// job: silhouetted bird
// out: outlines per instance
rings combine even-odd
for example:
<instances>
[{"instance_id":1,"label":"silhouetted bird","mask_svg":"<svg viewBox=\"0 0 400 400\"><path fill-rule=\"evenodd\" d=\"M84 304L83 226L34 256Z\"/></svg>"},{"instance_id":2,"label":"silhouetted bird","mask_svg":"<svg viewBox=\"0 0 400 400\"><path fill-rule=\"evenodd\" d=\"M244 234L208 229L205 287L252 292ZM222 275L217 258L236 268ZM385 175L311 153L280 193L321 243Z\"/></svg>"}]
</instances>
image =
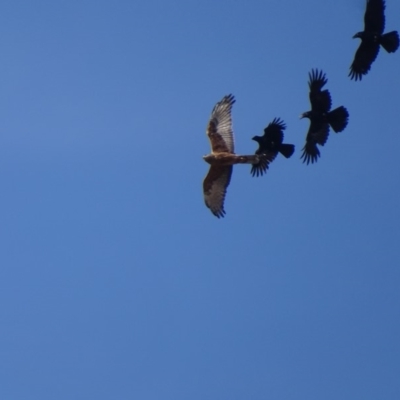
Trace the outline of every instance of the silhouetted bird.
<instances>
[{"instance_id":1,"label":"silhouetted bird","mask_svg":"<svg viewBox=\"0 0 400 400\"><path fill-rule=\"evenodd\" d=\"M283 132L286 128L285 124L280 118L275 118L264 130L264 136L255 136L251 139L259 143L259 147L254 154L260 155L264 154L268 157L262 158L257 164L253 164L251 171L252 176L258 176L263 175L266 171L270 162L275 159L279 151L285 158L290 158L294 152L295 146L291 144L283 144L284 135Z\"/></svg>"},{"instance_id":2,"label":"silhouetted bird","mask_svg":"<svg viewBox=\"0 0 400 400\"><path fill-rule=\"evenodd\" d=\"M389 53L395 52L399 46L399 36L396 30L385 34L383 34L385 27L385 17L384 13L385 7L385 0L368 0L364 17L364 31L359 32L352 37L361 39L361 43L356 52L354 60L350 68L349 75L351 79L361 80L363 75L366 75L377 56L381 45Z\"/></svg>"},{"instance_id":3,"label":"silhouetted bird","mask_svg":"<svg viewBox=\"0 0 400 400\"><path fill-rule=\"evenodd\" d=\"M322 87L327 83L326 75L321 71L313 69L309 75L309 86L310 90L309 97L311 105L311 110L302 114L301 118L310 118L310 126L306 138L306 143L303 149L303 153L301 159L308 164L316 162L320 154L317 144L322 146L326 143L329 133L329 125L336 132L342 132L347 125L349 115L346 108L341 106L331 111L331 97L328 90L321 91Z\"/></svg>"}]
</instances>

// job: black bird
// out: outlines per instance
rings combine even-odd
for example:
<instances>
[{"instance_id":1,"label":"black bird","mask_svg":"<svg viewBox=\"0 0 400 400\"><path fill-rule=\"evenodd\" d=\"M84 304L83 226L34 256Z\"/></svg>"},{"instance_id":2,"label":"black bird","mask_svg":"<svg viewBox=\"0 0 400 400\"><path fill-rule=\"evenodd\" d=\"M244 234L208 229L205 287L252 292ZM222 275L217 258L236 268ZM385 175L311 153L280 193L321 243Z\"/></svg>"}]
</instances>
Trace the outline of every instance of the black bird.
<instances>
[{"instance_id":1,"label":"black bird","mask_svg":"<svg viewBox=\"0 0 400 400\"><path fill-rule=\"evenodd\" d=\"M368 0L364 17L364 31L359 32L354 35L353 38L361 38L361 43L355 54L354 60L350 68L349 75L351 79L357 80L361 80L363 75L366 75L377 56L381 45L389 54L395 52L399 46L399 36L397 31L392 31L383 35L385 27L385 17L384 13L385 7L385 0Z\"/></svg>"},{"instance_id":2,"label":"black bird","mask_svg":"<svg viewBox=\"0 0 400 400\"><path fill-rule=\"evenodd\" d=\"M344 130L348 123L349 114L346 108L341 106L331 111L331 96L328 90L321 91L322 87L327 83L327 79L324 73L314 68L309 75L309 86L310 90L309 97L311 105L311 110L302 114L300 118L310 118L310 126L306 137L306 141L301 158L307 164L316 162L320 154L317 144L322 146L326 143L329 133L329 126L337 133Z\"/></svg>"},{"instance_id":3,"label":"black bird","mask_svg":"<svg viewBox=\"0 0 400 400\"><path fill-rule=\"evenodd\" d=\"M255 136L251 139L259 143L259 147L254 154L268 156L262 159L256 164L252 164L251 172L252 176L258 176L263 175L266 171L270 162L273 161L279 152L286 158L290 158L294 152L294 145L290 144L283 144L284 135L283 132L286 128L285 123L279 118L275 118L264 130L264 136Z\"/></svg>"}]
</instances>

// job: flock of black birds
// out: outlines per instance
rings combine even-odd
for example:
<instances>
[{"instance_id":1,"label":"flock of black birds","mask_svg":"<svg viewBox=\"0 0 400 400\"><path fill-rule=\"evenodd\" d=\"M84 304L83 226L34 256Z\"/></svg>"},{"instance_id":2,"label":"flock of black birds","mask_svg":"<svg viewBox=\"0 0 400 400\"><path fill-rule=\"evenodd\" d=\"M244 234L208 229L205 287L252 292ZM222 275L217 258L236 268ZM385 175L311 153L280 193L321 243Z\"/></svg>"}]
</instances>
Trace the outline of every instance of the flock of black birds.
<instances>
[{"instance_id":1,"label":"flock of black birds","mask_svg":"<svg viewBox=\"0 0 400 400\"><path fill-rule=\"evenodd\" d=\"M233 151L234 144L231 119L231 108L235 101L233 95L228 95L215 105L212 113L207 130L212 149L212 154L203 158L211 165L210 170L203 183L204 196L207 207L219 218L224 216L224 202L226 191L230 181L233 164L242 163L252 164L251 171L252 176L262 176L266 171L279 152L288 159L293 155L295 148L293 144L283 143L286 124L279 118L275 118L264 130L264 136L255 136L251 138L258 143L259 147L253 156L237 156ZM326 75L321 70L313 69L309 74L309 98L311 105L311 110L302 114L300 118L308 118L310 123L301 157L302 161L307 164L316 162L321 155L318 146L324 146L328 139L330 128L336 133L341 132L346 128L349 118L349 113L343 105L332 110L332 100L329 90L323 88L327 83ZM379 52L381 46L389 53L393 53L399 48L399 36L397 31L385 32L385 0L367 0L364 18L364 30L355 34L352 38L360 38L361 42L357 50L348 75L352 80L361 81L363 76L368 73Z\"/></svg>"}]
</instances>

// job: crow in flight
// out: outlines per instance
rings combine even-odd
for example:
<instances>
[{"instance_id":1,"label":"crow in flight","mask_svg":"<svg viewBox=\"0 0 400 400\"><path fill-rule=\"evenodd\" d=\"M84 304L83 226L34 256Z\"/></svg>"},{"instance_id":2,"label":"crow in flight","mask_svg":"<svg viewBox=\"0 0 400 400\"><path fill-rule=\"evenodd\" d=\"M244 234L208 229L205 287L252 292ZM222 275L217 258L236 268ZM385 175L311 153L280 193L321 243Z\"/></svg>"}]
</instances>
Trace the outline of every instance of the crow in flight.
<instances>
[{"instance_id":1,"label":"crow in flight","mask_svg":"<svg viewBox=\"0 0 400 400\"><path fill-rule=\"evenodd\" d=\"M251 172L252 176L258 176L263 175L266 171L270 162L275 159L279 151L285 158L290 158L294 152L295 146L292 144L283 144L284 135L283 132L286 128L285 123L279 118L275 118L264 130L264 136L255 136L251 139L259 143L259 147L254 154L267 155L267 157L259 160L259 162L252 165Z\"/></svg>"},{"instance_id":2,"label":"crow in flight","mask_svg":"<svg viewBox=\"0 0 400 400\"><path fill-rule=\"evenodd\" d=\"M331 111L331 97L328 90L321 91L322 87L328 82L324 72L313 69L309 75L309 86L310 90L309 97L311 105L311 110L302 114L300 118L310 118L310 126L306 137L306 141L301 158L307 164L316 162L320 154L317 144L322 146L326 143L329 133L329 126L336 132L342 132L347 125L349 115L346 108L341 106Z\"/></svg>"},{"instance_id":3,"label":"crow in flight","mask_svg":"<svg viewBox=\"0 0 400 400\"><path fill-rule=\"evenodd\" d=\"M399 36L396 30L385 34L383 34L385 27L385 17L384 13L385 7L385 0L367 0L366 10L364 17L364 31L359 32L354 35L353 38L361 38L361 43L355 54L354 60L350 68L349 75L351 79L357 80L361 80L363 75L366 75L377 56L381 45L389 53L395 52L399 46Z\"/></svg>"}]
</instances>

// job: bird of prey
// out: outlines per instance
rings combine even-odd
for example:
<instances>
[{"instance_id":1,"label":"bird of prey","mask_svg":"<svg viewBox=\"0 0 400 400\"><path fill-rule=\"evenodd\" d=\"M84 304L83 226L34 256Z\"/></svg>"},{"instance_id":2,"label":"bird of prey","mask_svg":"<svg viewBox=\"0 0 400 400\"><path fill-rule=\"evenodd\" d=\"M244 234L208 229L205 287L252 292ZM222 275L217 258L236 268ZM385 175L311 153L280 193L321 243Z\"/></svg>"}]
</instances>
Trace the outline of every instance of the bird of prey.
<instances>
[{"instance_id":1,"label":"bird of prey","mask_svg":"<svg viewBox=\"0 0 400 400\"><path fill-rule=\"evenodd\" d=\"M327 82L327 78L323 72L313 69L309 75L309 89L310 87L309 97L311 105L311 110L302 114L300 118L310 118L310 126L306 137L306 141L301 158L307 164L316 162L320 154L317 144L322 146L326 143L329 133L329 126L337 133L344 130L348 123L349 114L346 108L341 106L331 111L331 96L328 90L321 90Z\"/></svg>"},{"instance_id":2,"label":"bird of prey","mask_svg":"<svg viewBox=\"0 0 400 400\"><path fill-rule=\"evenodd\" d=\"M367 0L366 9L364 17L364 31L359 32L354 35L353 38L361 38L361 44L357 50L349 73L350 79L361 80L363 75L366 75L377 56L381 45L389 54L395 52L399 46L399 36L397 31L393 31L383 34L385 27L385 17L384 13L385 7L385 0Z\"/></svg>"},{"instance_id":3,"label":"bird of prey","mask_svg":"<svg viewBox=\"0 0 400 400\"><path fill-rule=\"evenodd\" d=\"M221 101L216 104L212 111L206 133L209 138L211 146L211 154L202 157L203 159L211 165L208 173L203 183L204 198L206 206L210 209L213 214L219 218L225 216L224 203L225 196L231 177L234 164L257 164L262 159L268 158L263 155L238 155L234 153L234 139L232 127L231 110L235 100L233 95L228 95L223 97ZM265 163L269 163L266 159Z\"/></svg>"},{"instance_id":4,"label":"bird of prey","mask_svg":"<svg viewBox=\"0 0 400 400\"><path fill-rule=\"evenodd\" d=\"M294 152L295 146L292 144L283 144L284 136L283 132L286 128L285 123L279 118L275 118L264 130L264 136L255 136L251 139L259 143L259 147L255 153L259 155L266 154L266 158L260 160L257 164L253 164L251 170L252 176L256 176L263 175L267 170L269 162L275 159L275 158L279 152L286 158L290 158Z\"/></svg>"}]
</instances>

